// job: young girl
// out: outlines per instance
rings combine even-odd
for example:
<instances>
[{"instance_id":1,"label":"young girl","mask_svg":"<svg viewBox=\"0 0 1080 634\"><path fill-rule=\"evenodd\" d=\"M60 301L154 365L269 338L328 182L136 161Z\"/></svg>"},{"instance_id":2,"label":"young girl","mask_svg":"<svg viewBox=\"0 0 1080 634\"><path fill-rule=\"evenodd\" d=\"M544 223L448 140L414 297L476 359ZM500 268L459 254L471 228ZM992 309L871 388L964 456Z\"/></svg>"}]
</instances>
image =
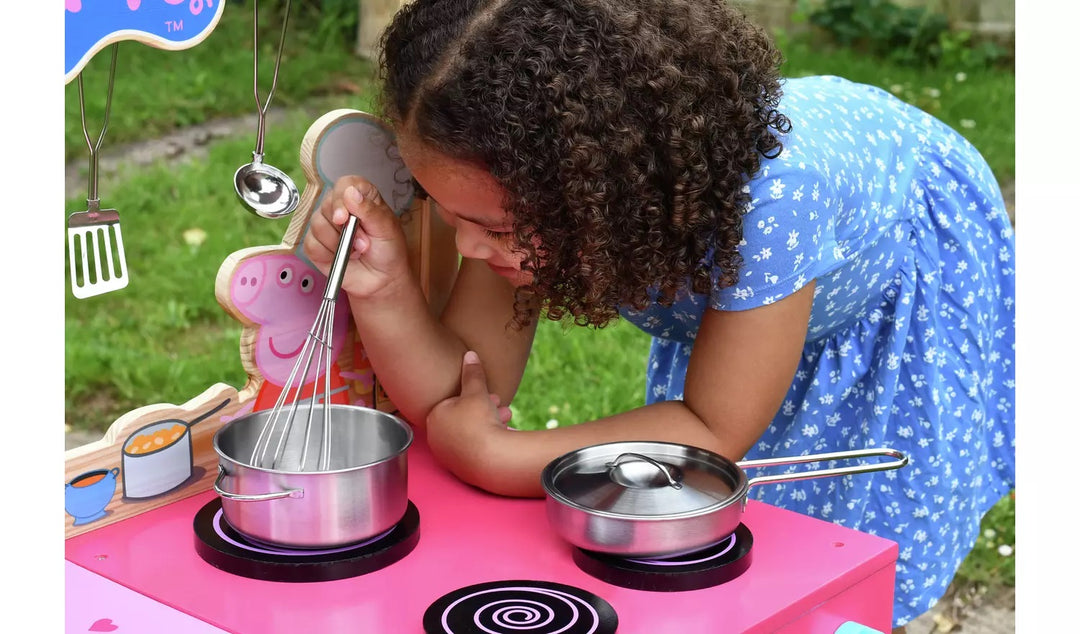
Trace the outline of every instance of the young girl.
<instances>
[{"instance_id":1,"label":"young girl","mask_svg":"<svg viewBox=\"0 0 1080 634\"><path fill-rule=\"evenodd\" d=\"M696 445L735 460L889 446L911 457L906 468L845 479L811 480L751 489L761 500L899 542L894 621L900 627L936 603L976 540L982 515L1013 487L1014 295L1012 231L997 183L975 148L941 122L880 90L829 76L779 80L780 56L763 33L719 0L414 0L403 7L383 37L383 108L411 174L455 231L461 267L445 311L433 317L409 269L402 229L373 186L359 176L342 178L314 218L303 248L325 273L349 213L360 220L344 284L359 333L384 389L408 420L423 426L434 457L462 480L500 495L542 496L539 473L555 457L583 446L619 440L654 440ZM526 365L538 317L602 326L621 316L654 336L647 371L647 403L640 408L562 428L528 433L507 428L508 409Z\"/></svg>"}]
</instances>

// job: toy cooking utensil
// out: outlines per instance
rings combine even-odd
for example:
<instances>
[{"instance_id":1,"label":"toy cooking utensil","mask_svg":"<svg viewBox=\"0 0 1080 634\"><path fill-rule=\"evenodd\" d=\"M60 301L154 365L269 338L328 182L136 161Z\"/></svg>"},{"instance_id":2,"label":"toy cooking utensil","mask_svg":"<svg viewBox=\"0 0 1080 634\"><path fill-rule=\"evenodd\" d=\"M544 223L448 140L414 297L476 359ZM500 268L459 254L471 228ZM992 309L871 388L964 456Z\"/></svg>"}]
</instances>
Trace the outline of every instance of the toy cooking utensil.
<instances>
[{"instance_id":1,"label":"toy cooking utensil","mask_svg":"<svg viewBox=\"0 0 1080 634\"><path fill-rule=\"evenodd\" d=\"M327 471L331 457L331 383L332 345L336 299L340 290L357 223L357 217L351 214L341 235L320 307L308 336L292 369L286 385L265 422L251 453L249 465L275 469L288 450L292 426L303 398L302 387L307 384L313 360L317 360L314 374L317 378L319 365L325 364L323 406L306 405L301 417L306 419L300 456L295 471L307 471L308 448L312 445L311 438L314 414L318 410L322 415L323 423L321 448L318 466L318 471ZM271 440L276 440L274 452L268 456ZM292 404L285 405L291 392ZM281 422L284 408L289 410ZM283 426L278 429L279 421Z\"/></svg>"},{"instance_id":2,"label":"toy cooking utensil","mask_svg":"<svg viewBox=\"0 0 1080 634\"><path fill-rule=\"evenodd\" d=\"M263 218L275 219L290 215L296 208L299 201L298 188L289 176L279 169L263 162L263 147L266 124L266 114L276 86L291 4L291 0L286 1L285 12L270 90L264 103L260 103L258 84L258 0L253 1L255 19L254 38L254 94L258 112L257 138L252 162L239 167L234 176L234 184L237 194L250 211Z\"/></svg>"},{"instance_id":3,"label":"toy cooking utensil","mask_svg":"<svg viewBox=\"0 0 1080 634\"><path fill-rule=\"evenodd\" d=\"M733 461L705 449L677 443L630 441L595 445L570 452L548 463L540 476L546 493L549 523L562 538L584 550L632 557L671 556L692 552L718 542L732 534L741 522L749 488L760 484L898 469L909 463L906 454L891 448L865 449L780 458ZM804 470L749 478L744 469L853 460L870 457L891 457L892 461Z\"/></svg>"},{"instance_id":4,"label":"toy cooking utensil","mask_svg":"<svg viewBox=\"0 0 1080 634\"><path fill-rule=\"evenodd\" d=\"M98 160L100 146L107 129L114 82L118 43L114 43L112 50L103 125L96 142L91 142L86 123L82 72L77 76L80 113L82 128L89 151L89 178L87 202L87 211L71 213L68 219L68 245L70 278L73 296L81 299L120 289L128 285L128 274L118 212L114 209L101 209L98 193Z\"/></svg>"}]
</instances>

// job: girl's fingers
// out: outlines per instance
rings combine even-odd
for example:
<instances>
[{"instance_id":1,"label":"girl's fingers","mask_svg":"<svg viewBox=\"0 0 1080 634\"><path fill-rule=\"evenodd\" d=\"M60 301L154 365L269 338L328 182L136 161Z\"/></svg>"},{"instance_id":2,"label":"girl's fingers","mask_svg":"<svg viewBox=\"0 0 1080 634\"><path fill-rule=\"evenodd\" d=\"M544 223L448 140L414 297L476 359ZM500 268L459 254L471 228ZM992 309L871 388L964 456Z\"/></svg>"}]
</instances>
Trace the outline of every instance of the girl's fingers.
<instances>
[{"instance_id":1,"label":"girl's fingers","mask_svg":"<svg viewBox=\"0 0 1080 634\"><path fill-rule=\"evenodd\" d=\"M356 186L350 186L344 190L343 199L344 204L348 212L359 217L364 211L363 206L364 198ZM340 222L343 223L348 217L343 217Z\"/></svg>"},{"instance_id":2,"label":"girl's fingers","mask_svg":"<svg viewBox=\"0 0 1080 634\"><path fill-rule=\"evenodd\" d=\"M497 415L500 422L505 425L508 425L512 418L512 410L508 407L497 407Z\"/></svg>"},{"instance_id":3,"label":"girl's fingers","mask_svg":"<svg viewBox=\"0 0 1080 634\"><path fill-rule=\"evenodd\" d=\"M371 243L370 237L358 226L354 235L351 257L358 258L366 252Z\"/></svg>"}]
</instances>

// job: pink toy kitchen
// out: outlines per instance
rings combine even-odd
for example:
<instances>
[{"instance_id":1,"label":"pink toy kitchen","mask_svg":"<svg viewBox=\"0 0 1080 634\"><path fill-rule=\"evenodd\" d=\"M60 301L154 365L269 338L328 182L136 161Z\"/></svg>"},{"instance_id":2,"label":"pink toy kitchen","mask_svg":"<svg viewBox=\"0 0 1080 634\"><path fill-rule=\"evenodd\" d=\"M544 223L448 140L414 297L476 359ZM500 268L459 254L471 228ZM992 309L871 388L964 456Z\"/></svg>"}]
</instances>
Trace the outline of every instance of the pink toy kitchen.
<instances>
[{"instance_id":1,"label":"pink toy kitchen","mask_svg":"<svg viewBox=\"0 0 1080 634\"><path fill-rule=\"evenodd\" d=\"M314 119L299 149L305 180L296 185L262 157L262 122L252 162L236 171L236 194L250 212L267 217L291 216L279 244L249 246L224 259L214 282L217 302L243 326L237 351L249 380L242 386L214 384L180 404L150 403L116 419L102 438L65 454L65 540L66 632L292 634L296 633L717 634L730 633L849 634L890 632L897 546L895 542L747 499L747 488L800 477L859 477L859 471L903 468L907 458L891 449L800 457L781 463L733 462L694 448L652 442L592 447L557 460L544 471L546 499L503 498L468 486L440 466L426 447L424 431L401 419L373 373L333 282L307 262L299 249L308 220L338 177L353 173L367 176L403 220L416 276L436 314L447 298L457 265L453 236L427 201L417 197L388 127L361 110L339 109ZM109 60L110 46L123 38L174 51L195 45L211 32L225 7L224 0L109 1L118 7L105 12L88 1L66 0L67 82L93 57ZM72 270L71 289L78 297L124 290L127 274L117 211L100 209L92 181L87 209L69 219L69 247L83 249L71 266L94 269L85 252L111 253L107 273ZM299 403L296 426L276 432L279 417ZM799 464L818 461L825 467L808 472Z\"/></svg>"}]
</instances>

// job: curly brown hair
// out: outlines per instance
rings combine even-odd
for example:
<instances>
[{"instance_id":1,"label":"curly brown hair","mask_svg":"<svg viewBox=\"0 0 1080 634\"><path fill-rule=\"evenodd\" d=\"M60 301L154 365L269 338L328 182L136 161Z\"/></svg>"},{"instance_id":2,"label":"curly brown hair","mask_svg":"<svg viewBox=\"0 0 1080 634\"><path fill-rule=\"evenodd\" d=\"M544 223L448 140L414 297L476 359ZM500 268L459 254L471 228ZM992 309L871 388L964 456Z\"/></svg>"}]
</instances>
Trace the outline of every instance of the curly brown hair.
<instances>
[{"instance_id":1,"label":"curly brown hair","mask_svg":"<svg viewBox=\"0 0 1080 634\"><path fill-rule=\"evenodd\" d=\"M763 31L721 0L414 0L403 7L383 34L380 50L383 115L443 154L484 167L508 193L504 208L514 216L515 247L526 255L521 268L534 274L532 283L517 290L516 324L532 321L537 298L551 320L570 318L579 325L603 326L618 316L619 306L642 308L653 300L668 305L682 288L699 293L735 283L741 261L738 252L749 179L758 171L760 158L778 156L782 146L775 132L788 132L791 123L779 112L781 56Z\"/></svg>"}]
</instances>

